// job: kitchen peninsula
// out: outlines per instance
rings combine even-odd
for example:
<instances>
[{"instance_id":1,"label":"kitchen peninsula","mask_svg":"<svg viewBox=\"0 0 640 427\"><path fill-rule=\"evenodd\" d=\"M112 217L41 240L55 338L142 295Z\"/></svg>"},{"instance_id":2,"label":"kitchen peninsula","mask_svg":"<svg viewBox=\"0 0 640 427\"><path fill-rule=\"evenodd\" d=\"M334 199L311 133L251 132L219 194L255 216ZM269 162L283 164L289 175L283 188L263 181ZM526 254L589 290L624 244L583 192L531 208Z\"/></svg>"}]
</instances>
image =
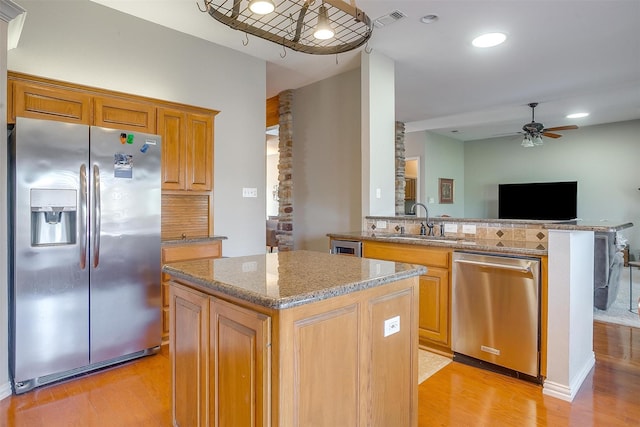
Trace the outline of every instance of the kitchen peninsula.
<instances>
[{"instance_id":1,"label":"kitchen peninsula","mask_svg":"<svg viewBox=\"0 0 640 427\"><path fill-rule=\"evenodd\" d=\"M421 343L426 339L437 350L451 351L449 315L451 307L451 255L454 250L533 256L541 259L541 374L544 378L542 393L568 401L572 400L595 363L593 347L594 257L595 232L613 233L632 227L632 222L590 221L541 221L482 219L464 219L444 217L432 217L437 235L431 238L417 236L424 218L404 216L390 217L365 217L362 231L327 234L333 240L362 241L364 257L388 259L426 265L429 273L420 277L420 333ZM440 224L445 236L440 236Z\"/></svg>"},{"instance_id":2,"label":"kitchen peninsula","mask_svg":"<svg viewBox=\"0 0 640 427\"><path fill-rule=\"evenodd\" d=\"M310 425L384 425L417 426L417 357L418 275L426 273L425 267L379 260L347 257L307 251L293 251L252 256L199 260L164 265L163 271L170 275L170 338L172 369L174 425L268 425L279 426Z\"/></svg>"}]
</instances>

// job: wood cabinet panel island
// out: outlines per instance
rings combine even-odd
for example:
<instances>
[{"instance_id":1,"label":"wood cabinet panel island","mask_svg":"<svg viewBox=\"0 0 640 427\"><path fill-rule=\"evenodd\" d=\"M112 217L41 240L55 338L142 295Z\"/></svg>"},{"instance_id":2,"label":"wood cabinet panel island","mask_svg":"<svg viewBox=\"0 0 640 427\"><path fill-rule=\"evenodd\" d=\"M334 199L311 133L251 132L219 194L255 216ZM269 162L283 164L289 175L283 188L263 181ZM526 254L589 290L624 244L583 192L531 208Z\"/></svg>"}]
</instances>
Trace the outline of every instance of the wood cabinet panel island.
<instances>
[{"instance_id":1,"label":"wood cabinet panel island","mask_svg":"<svg viewBox=\"0 0 640 427\"><path fill-rule=\"evenodd\" d=\"M172 363L173 425L266 426L417 426L418 276L427 272L425 267L380 260L346 257L317 252L292 251L244 257L201 260L164 265L164 272L170 275L170 354Z\"/></svg>"}]
</instances>

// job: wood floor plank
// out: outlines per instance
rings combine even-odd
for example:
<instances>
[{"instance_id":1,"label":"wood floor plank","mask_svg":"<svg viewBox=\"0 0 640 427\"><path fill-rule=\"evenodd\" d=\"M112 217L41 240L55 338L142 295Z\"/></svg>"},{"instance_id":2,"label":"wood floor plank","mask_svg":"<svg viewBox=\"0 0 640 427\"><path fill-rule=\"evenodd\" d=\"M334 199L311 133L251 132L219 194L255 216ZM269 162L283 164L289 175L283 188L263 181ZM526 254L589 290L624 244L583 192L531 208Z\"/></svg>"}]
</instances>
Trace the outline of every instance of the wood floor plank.
<instances>
[{"instance_id":1,"label":"wood floor plank","mask_svg":"<svg viewBox=\"0 0 640 427\"><path fill-rule=\"evenodd\" d=\"M419 385L419 427L444 426L595 426L617 427L639 425L640 415L640 329L594 322L594 350L596 354L596 365L571 403L543 395L541 386L455 362L451 363ZM12 396L0 401L0 427L100 427L171 426L170 369L168 349L165 345L158 355L143 358L112 368L53 385L46 386L18 396Z\"/></svg>"}]
</instances>

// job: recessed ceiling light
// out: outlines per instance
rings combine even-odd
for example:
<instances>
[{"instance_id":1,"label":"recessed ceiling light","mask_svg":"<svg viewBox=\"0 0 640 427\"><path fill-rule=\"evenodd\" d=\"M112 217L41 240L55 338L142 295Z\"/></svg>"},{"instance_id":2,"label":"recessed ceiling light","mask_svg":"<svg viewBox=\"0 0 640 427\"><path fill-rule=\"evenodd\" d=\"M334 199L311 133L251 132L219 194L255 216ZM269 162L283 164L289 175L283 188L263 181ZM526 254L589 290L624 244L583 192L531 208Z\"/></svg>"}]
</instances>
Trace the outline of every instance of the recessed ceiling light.
<instances>
[{"instance_id":1,"label":"recessed ceiling light","mask_svg":"<svg viewBox=\"0 0 640 427\"><path fill-rule=\"evenodd\" d=\"M439 18L437 15L433 14L429 14L420 18L420 21L425 24L429 24L433 23L439 19Z\"/></svg>"},{"instance_id":2,"label":"recessed ceiling light","mask_svg":"<svg viewBox=\"0 0 640 427\"><path fill-rule=\"evenodd\" d=\"M502 43L506 40L506 35L503 33L487 33L489 34L484 34L475 38L472 42L473 46L483 48L496 46Z\"/></svg>"},{"instance_id":3,"label":"recessed ceiling light","mask_svg":"<svg viewBox=\"0 0 640 427\"><path fill-rule=\"evenodd\" d=\"M566 118L571 119L581 118L589 116L589 113L583 112L579 113L575 113L567 115Z\"/></svg>"}]
</instances>

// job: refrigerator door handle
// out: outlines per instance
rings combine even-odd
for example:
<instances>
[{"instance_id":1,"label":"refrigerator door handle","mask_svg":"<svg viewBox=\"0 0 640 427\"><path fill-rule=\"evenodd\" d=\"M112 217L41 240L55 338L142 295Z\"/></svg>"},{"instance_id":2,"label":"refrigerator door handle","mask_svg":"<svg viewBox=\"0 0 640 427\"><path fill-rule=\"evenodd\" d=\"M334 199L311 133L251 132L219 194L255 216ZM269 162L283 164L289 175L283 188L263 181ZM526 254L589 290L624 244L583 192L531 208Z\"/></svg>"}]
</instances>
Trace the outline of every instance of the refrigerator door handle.
<instances>
[{"instance_id":1,"label":"refrigerator door handle","mask_svg":"<svg viewBox=\"0 0 640 427\"><path fill-rule=\"evenodd\" d=\"M93 211L91 216L92 220L93 255L93 267L97 268L99 263L100 239L101 211L100 188L100 174L98 166L94 164L93 169L93 204L92 209Z\"/></svg>"},{"instance_id":2,"label":"refrigerator door handle","mask_svg":"<svg viewBox=\"0 0 640 427\"><path fill-rule=\"evenodd\" d=\"M78 230L80 234L79 238L80 244L80 269L83 270L86 268L87 240L87 194L87 181L86 164L81 164L79 173L80 189L80 208Z\"/></svg>"}]
</instances>

